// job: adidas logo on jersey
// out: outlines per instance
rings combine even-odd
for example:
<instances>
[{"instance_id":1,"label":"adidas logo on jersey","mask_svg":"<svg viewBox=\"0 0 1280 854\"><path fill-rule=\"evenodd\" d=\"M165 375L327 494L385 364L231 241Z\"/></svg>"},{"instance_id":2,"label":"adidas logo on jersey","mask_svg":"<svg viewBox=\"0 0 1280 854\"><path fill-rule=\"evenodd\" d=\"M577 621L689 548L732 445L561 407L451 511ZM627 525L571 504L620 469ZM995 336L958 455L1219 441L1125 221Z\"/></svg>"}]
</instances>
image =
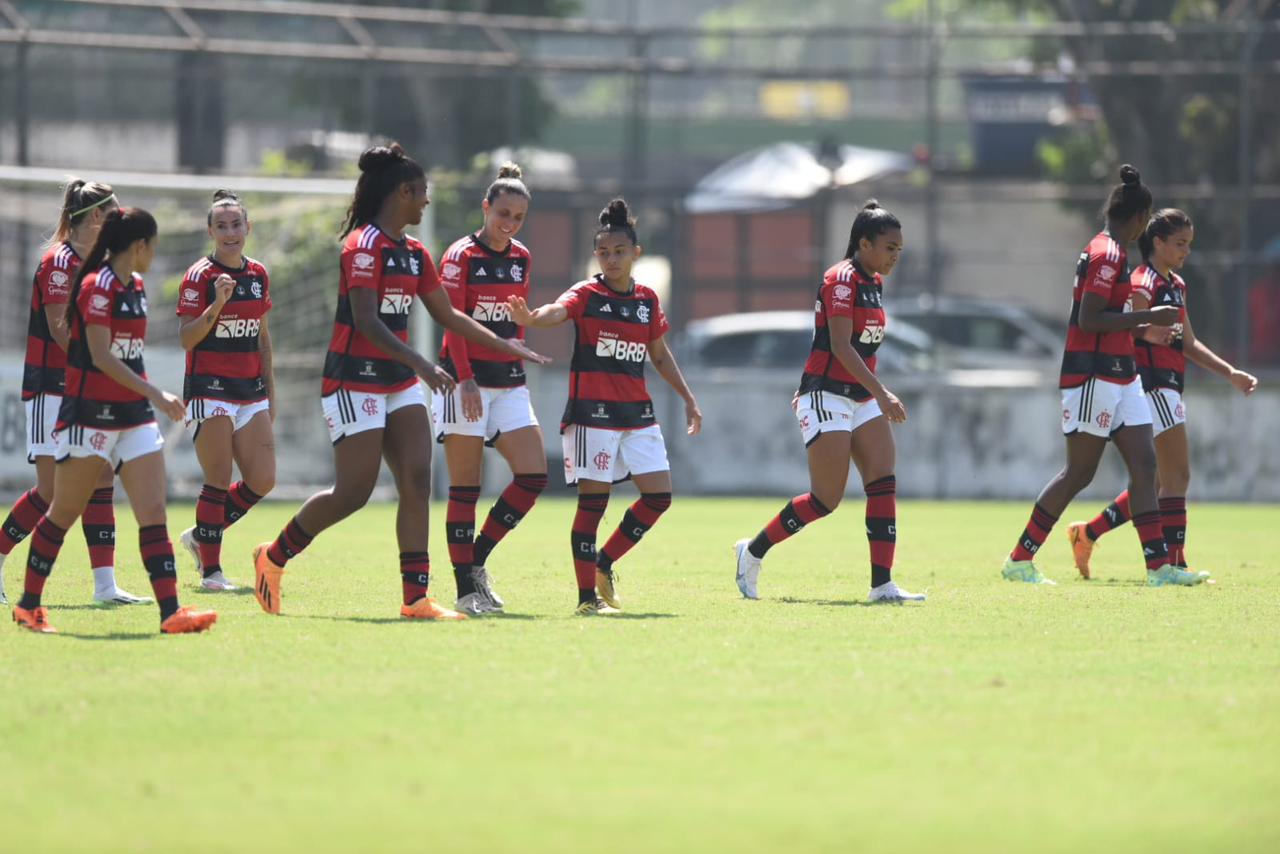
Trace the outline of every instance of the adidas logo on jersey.
<instances>
[{"instance_id":1,"label":"adidas logo on jersey","mask_svg":"<svg viewBox=\"0 0 1280 854\"><path fill-rule=\"evenodd\" d=\"M241 318L237 319L219 320L215 330L215 338L237 338L257 336L260 332L261 320L256 318Z\"/></svg>"},{"instance_id":2,"label":"adidas logo on jersey","mask_svg":"<svg viewBox=\"0 0 1280 854\"><path fill-rule=\"evenodd\" d=\"M610 358L626 362L644 362L647 356L647 345L642 342L630 342L611 337L602 336L597 340L596 355L603 358Z\"/></svg>"},{"instance_id":3,"label":"adidas logo on jersey","mask_svg":"<svg viewBox=\"0 0 1280 854\"><path fill-rule=\"evenodd\" d=\"M607 303L602 306L601 311L603 313L612 313L612 309L610 304Z\"/></svg>"},{"instance_id":4,"label":"adidas logo on jersey","mask_svg":"<svg viewBox=\"0 0 1280 854\"><path fill-rule=\"evenodd\" d=\"M382 298L380 310L380 314L397 314L395 315L408 314L413 300L413 295L409 294L385 294Z\"/></svg>"}]
</instances>

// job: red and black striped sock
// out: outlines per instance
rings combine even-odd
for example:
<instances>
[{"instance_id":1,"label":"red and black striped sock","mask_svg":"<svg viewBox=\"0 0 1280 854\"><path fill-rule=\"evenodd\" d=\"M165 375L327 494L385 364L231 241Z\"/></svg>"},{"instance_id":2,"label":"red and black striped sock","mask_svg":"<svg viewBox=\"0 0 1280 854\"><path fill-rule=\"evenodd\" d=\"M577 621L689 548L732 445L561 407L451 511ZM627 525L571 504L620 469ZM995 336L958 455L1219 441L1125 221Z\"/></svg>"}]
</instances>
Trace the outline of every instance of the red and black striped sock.
<instances>
[{"instance_id":1,"label":"red and black striped sock","mask_svg":"<svg viewBox=\"0 0 1280 854\"><path fill-rule=\"evenodd\" d=\"M1087 536L1094 541L1107 532L1126 523L1131 517L1128 490L1125 490L1094 519L1086 527Z\"/></svg>"},{"instance_id":2,"label":"red and black striped sock","mask_svg":"<svg viewBox=\"0 0 1280 854\"><path fill-rule=\"evenodd\" d=\"M226 512L227 491L204 483L196 504L196 523L193 534L200 557L204 577L207 578L217 572L221 572L220 559Z\"/></svg>"},{"instance_id":3,"label":"red and black striped sock","mask_svg":"<svg viewBox=\"0 0 1280 854\"><path fill-rule=\"evenodd\" d=\"M476 507L481 487L468 485L463 486L451 485L446 510L446 539L450 560L453 568L458 598L476 592L471 575L474 548Z\"/></svg>"},{"instance_id":4,"label":"red and black striped sock","mask_svg":"<svg viewBox=\"0 0 1280 854\"><path fill-rule=\"evenodd\" d=\"M139 527L139 541L141 556L150 580L153 591L160 609L162 621L178 610L177 581L173 549L168 534L166 524Z\"/></svg>"},{"instance_id":5,"label":"red and black striped sock","mask_svg":"<svg viewBox=\"0 0 1280 854\"><path fill-rule=\"evenodd\" d=\"M275 564L282 567L308 547L314 539L313 535L306 532L299 524L295 515L288 523L268 549L268 557Z\"/></svg>"},{"instance_id":6,"label":"red and black striped sock","mask_svg":"<svg viewBox=\"0 0 1280 854\"><path fill-rule=\"evenodd\" d=\"M400 569L402 581L403 599L403 605L411 605L427 595L430 581L430 565L429 554L426 550L419 552L400 552Z\"/></svg>"},{"instance_id":7,"label":"red and black striped sock","mask_svg":"<svg viewBox=\"0 0 1280 854\"><path fill-rule=\"evenodd\" d=\"M114 486L108 486L94 491L82 515L81 523L88 550L91 568L114 567L116 528L114 509Z\"/></svg>"},{"instance_id":8,"label":"red and black striped sock","mask_svg":"<svg viewBox=\"0 0 1280 854\"><path fill-rule=\"evenodd\" d=\"M515 474L513 480L497 500L489 512L480 533L475 539L473 561L475 565L484 566L493 549L524 517L532 508L549 481L545 473L530 474Z\"/></svg>"},{"instance_id":9,"label":"red and black striped sock","mask_svg":"<svg viewBox=\"0 0 1280 854\"><path fill-rule=\"evenodd\" d=\"M659 493L643 493L628 509L618 527L611 536L597 557L597 567L606 572L611 571L613 563L620 559L639 542L670 506L672 501L672 495L669 491Z\"/></svg>"},{"instance_id":10,"label":"red and black striped sock","mask_svg":"<svg viewBox=\"0 0 1280 854\"><path fill-rule=\"evenodd\" d=\"M755 558L763 558L771 547L797 533L807 525L829 514L832 511L809 492L792 499L760 532L748 546L748 550Z\"/></svg>"},{"instance_id":11,"label":"red and black striped sock","mask_svg":"<svg viewBox=\"0 0 1280 854\"><path fill-rule=\"evenodd\" d=\"M223 524L224 529L231 526L245 516L263 497L252 490L242 480L232 485L227 494Z\"/></svg>"},{"instance_id":12,"label":"red and black striped sock","mask_svg":"<svg viewBox=\"0 0 1280 854\"><path fill-rule=\"evenodd\" d=\"M32 526L34 531L30 546L24 582L24 591L19 603L19 607L29 610L40 607L42 592L65 539L66 529L60 527L46 517L42 517Z\"/></svg>"},{"instance_id":13,"label":"red and black striped sock","mask_svg":"<svg viewBox=\"0 0 1280 854\"><path fill-rule=\"evenodd\" d=\"M7 555L28 536L48 510L48 504L39 494L34 486L26 492L17 500L0 528L0 555Z\"/></svg>"},{"instance_id":14,"label":"red and black striped sock","mask_svg":"<svg viewBox=\"0 0 1280 854\"><path fill-rule=\"evenodd\" d=\"M1159 507L1164 535L1169 553L1169 563L1185 568L1188 564L1185 552L1185 544L1187 521L1186 496L1173 496L1159 499Z\"/></svg>"},{"instance_id":15,"label":"red and black striped sock","mask_svg":"<svg viewBox=\"0 0 1280 854\"><path fill-rule=\"evenodd\" d=\"M579 594L579 602L593 602L595 598L595 577L597 556L596 543L599 525L609 502L610 497L608 493L602 494L582 494L578 496L577 509L571 531L572 555Z\"/></svg>"},{"instance_id":16,"label":"red and black striped sock","mask_svg":"<svg viewBox=\"0 0 1280 854\"><path fill-rule=\"evenodd\" d=\"M1159 511L1153 511L1135 515L1132 520L1141 544L1147 569L1152 572L1171 562L1168 551L1163 530L1161 526L1161 517Z\"/></svg>"},{"instance_id":17,"label":"red and black striped sock","mask_svg":"<svg viewBox=\"0 0 1280 854\"><path fill-rule=\"evenodd\" d=\"M1059 516L1051 513L1037 503L1034 507L1029 522L1024 531L1010 557L1015 561L1026 561L1031 560L1047 538L1052 529L1058 520Z\"/></svg>"},{"instance_id":18,"label":"red and black striped sock","mask_svg":"<svg viewBox=\"0 0 1280 854\"><path fill-rule=\"evenodd\" d=\"M890 581L896 546L896 477L891 475L864 485L864 491L866 495L865 524L870 548L872 587L877 587Z\"/></svg>"}]
</instances>

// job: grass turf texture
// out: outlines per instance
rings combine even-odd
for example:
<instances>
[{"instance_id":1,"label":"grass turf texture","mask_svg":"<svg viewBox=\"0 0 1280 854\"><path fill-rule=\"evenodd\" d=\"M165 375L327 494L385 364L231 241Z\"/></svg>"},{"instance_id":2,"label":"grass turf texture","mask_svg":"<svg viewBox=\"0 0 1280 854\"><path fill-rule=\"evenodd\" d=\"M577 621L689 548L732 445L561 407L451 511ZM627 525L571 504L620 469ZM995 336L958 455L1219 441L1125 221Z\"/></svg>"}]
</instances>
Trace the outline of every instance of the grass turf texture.
<instances>
[{"instance_id":1,"label":"grass turf texture","mask_svg":"<svg viewBox=\"0 0 1280 854\"><path fill-rule=\"evenodd\" d=\"M47 851L291 850L666 851L1031 850L1277 850L1280 845L1280 580L1271 562L1280 548L1275 508L1192 505L1189 554L1219 582L1199 589L1146 589L1131 527L1109 534L1094 558L1098 581L1075 581L1062 524L1041 553L1040 566L1061 585L1044 589L1000 580L1000 563L1024 524L1031 504L902 503L897 578L931 595L923 606L861 606L868 582L860 502L852 501L768 557L759 602L743 601L734 586L730 544L760 527L781 500L677 500L671 512L618 567L626 616L577 619L568 544L571 503L546 500L495 554L490 567L512 614L458 625L401 622L392 506L372 506L323 536L285 575L283 617L260 614L252 595L201 594L185 553L178 556L184 603L218 608L221 622L206 636L162 638L153 606L105 611L85 606L92 589L77 529L46 591L57 638L3 630L3 834L13 845ZM227 534L227 576L250 582L249 549L278 530L295 504L266 504ZM121 507L120 579L131 590L146 589L130 518ZM453 584L438 511L432 538L437 595L452 603ZM26 545L6 566L9 596L17 596ZM632 498L624 488L609 509L601 543ZM178 505L171 512L174 539L193 511ZM1077 504L1064 521L1097 510Z\"/></svg>"}]
</instances>

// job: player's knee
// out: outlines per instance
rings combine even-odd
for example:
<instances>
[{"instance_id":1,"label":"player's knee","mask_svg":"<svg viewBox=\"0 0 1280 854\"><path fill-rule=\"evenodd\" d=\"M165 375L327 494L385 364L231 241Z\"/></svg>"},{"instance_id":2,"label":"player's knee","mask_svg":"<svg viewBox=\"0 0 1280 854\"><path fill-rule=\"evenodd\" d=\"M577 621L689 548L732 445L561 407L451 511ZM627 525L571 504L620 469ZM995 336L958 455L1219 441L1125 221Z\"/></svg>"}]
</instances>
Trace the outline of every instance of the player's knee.
<instances>
[{"instance_id":1,"label":"player's knee","mask_svg":"<svg viewBox=\"0 0 1280 854\"><path fill-rule=\"evenodd\" d=\"M265 496L271 492L276 484L276 473L274 467L266 470L256 470L246 476L245 481L247 486L258 496Z\"/></svg>"},{"instance_id":2,"label":"player's knee","mask_svg":"<svg viewBox=\"0 0 1280 854\"><path fill-rule=\"evenodd\" d=\"M668 492L660 493L642 493L641 498L642 502L656 515L660 515L668 510L672 503L672 493Z\"/></svg>"},{"instance_id":3,"label":"player's knee","mask_svg":"<svg viewBox=\"0 0 1280 854\"><path fill-rule=\"evenodd\" d=\"M1059 477L1063 484L1075 494L1087 487L1092 481L1096 472L1096 465L1080 464L1069 464L1062 472Z\"/></svg>"},{"instance_id":4,"label":"player's knee","mask_svg":"<svg viewBox=\"0 0 1280 854\"><path fill-rule=\"evenodd\" d=\"M819 509L826 511L821 515L827 515L836 510L840 504L843 498L843 494L838 492L833 491L829 493L814 489L810 491L811 496L821 505Z\"/></svg>"},{"instance_id":5,"label":"player's knee","mask_svg":"<svg viewBox=\"0 0 1280 854\"><path fill-rule=\"evenodd\" d=\"M1162 468L1159 473L1161 490L1173 495L1185 495L1188 490L1191 474L1189 466L1178 466L1172 468L1168 467Z\"/></svg>"},{"instance_id":6,"label":"player's knee","mask_svg":"<svg viewBox=\"0 0 1280 854\"><path fill-rule=\"evenodd\" d=\"M1131 452L1127 461L1131 477L1135 480L1154 481L1157 474L1157 460L1154 448L1150 447L1140 447Z\"/></svg>"},{"instance_id":7,"label":"player's knee","mask_svg":"<svg viewBox=\"0 0 1280 854\"><path fill-rule=\"evenodd\" d=\"M430 499L431 485L431 473L429 464L418 466L407 466L401 471L397 481L400 486L402 500L406 497L426 502Z\"/></svg>"}]
</instances>

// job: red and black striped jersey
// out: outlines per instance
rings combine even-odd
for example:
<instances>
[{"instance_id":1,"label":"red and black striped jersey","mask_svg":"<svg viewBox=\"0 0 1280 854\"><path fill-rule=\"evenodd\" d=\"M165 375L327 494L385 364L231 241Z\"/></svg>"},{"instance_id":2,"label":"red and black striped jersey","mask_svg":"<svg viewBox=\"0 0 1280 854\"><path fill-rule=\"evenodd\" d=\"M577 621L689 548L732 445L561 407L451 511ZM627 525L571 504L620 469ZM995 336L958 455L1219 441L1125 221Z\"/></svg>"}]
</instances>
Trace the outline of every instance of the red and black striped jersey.
<instances>
[{"instance_id":1,"label":"red and black striped jersey","mask_svg":"<svg viewBox=\"0 0 1280 854\"><path fill-rule=\"evenodd\" d=\"M506 301L511 296L529 297L531 254L522 243L513 239L505 251L499 252L488 247L473 233L454 242L441 258L440 279L454 306L503 339L524 339L524 329L513 322ZM440 354L441 365L458 381L474 378L478 386L499 388L525 385L524 361L480 344L468 342L456 333L446 330Z\"/></svg>"},{"instance_id":2,"label":"red and black striped jersey","mask_svg":"<svg viewBox=\"0 0 1280 854\"><path fill-rule=\"evenodd\" d=\"M44 253L34 275L23 374L22 399L29 400L40 394L62 394L65 378L66 354L52 336L45 309L49 306L64 305L68 302L71 284L81 260L69 243L63 242L52 247Z\"/></svg>"},{"instance_id":3,"label":"red and black striped jersey","mask_svg":"<svg viewBox=\"0 0 1280 854\"><path fill-rule=\"evenodd\" d=\"M181 318L199 317L215 300L215 281L223 273L233 278L235 286L209 334L187 353L183 395L185 400L208 398L237 403L246 403L265 399L267 391L260 352L260 334L262 319L272 307L268 272L261 263L246 257L239 269L228 268L210 256L200 259L188 269L181 286L176 312Z\"/></svg>"},{"instance_id":4,"label":"red and black striped jersey","mask_svg":"<svg viewBox=\"0 0 1280 854\"><path fill-rule=\"evenodd\" d=\"M1101 333L1088 333L1079 328L1079 312L1084 293L1098 294L1107 300L1106 313L1122 313L1129 310L1130 284L1125 250L1109 235L1104 232L1095 236L1081 253L1077 266L1072 298L1072 307L1060 377L1060 389L1079 387L1092 377L1115 383L1128 383L1137 375L1132 330Z\"/></svg>"},{"instance_id":5,"label":"red and black striped jersey","mask_svg":"<svg viewBox=\"0 0 1280 854\"><path fill-rule=\"evenodd\" d=\"M1164 387L1182 392L1184 387L1186 360L1183 350L1183 326L1186 320L1185 296L1187 291L1185 281L1173 271L1167 279L1153 268L1145 264L1136 269L1131 276L1132 292L1144 296L1151 306L1173 306L1179 308L1179 319L1174 328L1174 337L1169 345L1161 345L1142 339L1135 340L1136 360L1145 392Z\"/></svg>"},{"instance_id":6,"label":"red and black striped jersey","mask_svg":"<svg viewBox=\"0 0 1280 854\"><path fill-rule=\"evenodd\" d=\"M872 395L844 366L832 352L829 322L831 317L847 317L853 321L851 345L873 373L876 367L876 354L885 334L886 316L882 306L883 283L880 274L868 275L855 260L845 259L828 269L818 290L815 308L815 331L811 351L805 365L798 393L824 391L864 402Z\"/></svg>"},{"instance_id":7,"label":"red and black striped jersey","mask_svg":"<svg viewBox=\"0 0 1280 854\"><path fill-rule=\"evenodd\" d=\"M94 364L86 339L86 326L106 326L111 336L110 351L139 376L146 378L143 356L147 322L147 303L142 278L137 274L122 282L108 264L97 270L89 272L82 281L75 305L68 310L70 338L67 363L65 389L56 427L59 431L73 425L103 429L123 429L156 420L150 403L142 396L111 379Z\"/></svg>"},{"instance_id":8,"label":"red and black striped jersey","mask_svg":"<svg viewBox=\"0 0 1280 854\"><path fill-rule=\"evenodd\" d=\"M415 297L423 298L441 286L433 260L419 241L408 235L394 241L371 223L351 231L344 241L341 254L339 294L333 333L324 365L322 395L326 396L340 389L373 393L390 393L412 387L419 381L411 368L390 358L355 328L349 296L352 289L367 288L376 291L379 319L402 341L407 342L409 312Z\"/></svg>"},{"instance_id":9,"label":"red and black striped jersey","mask_svg":"<svg viewBox=\"0 0 1280 854\"><path fill-rule=\"evenodd\" d=\"M643 428L656 423L656 414L645 383L644 369L650 343L664 336L670 328L654 291L635 282L625 294L612 290L598 274L592 279L576 284L558 298L557 303L564 307L575 324L576 336L570 371L570 393L561 424L562 430L570 424L591 427L626 430Z\"/></svg>"}]
</instances>

